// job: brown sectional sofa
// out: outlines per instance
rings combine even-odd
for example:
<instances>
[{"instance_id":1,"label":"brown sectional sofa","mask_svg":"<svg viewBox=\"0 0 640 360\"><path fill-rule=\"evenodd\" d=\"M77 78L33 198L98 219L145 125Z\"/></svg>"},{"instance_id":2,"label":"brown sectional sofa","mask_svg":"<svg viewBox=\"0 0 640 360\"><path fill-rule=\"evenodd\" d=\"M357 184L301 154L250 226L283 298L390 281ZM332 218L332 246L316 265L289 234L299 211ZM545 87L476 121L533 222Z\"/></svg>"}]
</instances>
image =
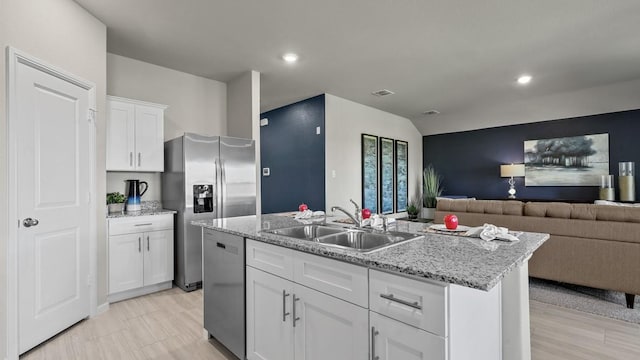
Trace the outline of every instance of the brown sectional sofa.
<instances>
[{"instance_id":1,"label":"brown sectional sofa","mask_svg":"<svg viewBox=\"0 0 640 360\"><path fill-rule=\"evenodd\" d=\"M455 199L439 199L435 215L436 222L441 223L444 216L450 213L457 215L460 224L471 226L478 226L489 223L515 230L549 233L551 237L533 255L529 263L529 274L533 277L623 292L627 294L627 306L633 308L634 294L640 294L640 208L602 205L543 202L532 202L489 200Z\"/></svg>"}]
</instances>

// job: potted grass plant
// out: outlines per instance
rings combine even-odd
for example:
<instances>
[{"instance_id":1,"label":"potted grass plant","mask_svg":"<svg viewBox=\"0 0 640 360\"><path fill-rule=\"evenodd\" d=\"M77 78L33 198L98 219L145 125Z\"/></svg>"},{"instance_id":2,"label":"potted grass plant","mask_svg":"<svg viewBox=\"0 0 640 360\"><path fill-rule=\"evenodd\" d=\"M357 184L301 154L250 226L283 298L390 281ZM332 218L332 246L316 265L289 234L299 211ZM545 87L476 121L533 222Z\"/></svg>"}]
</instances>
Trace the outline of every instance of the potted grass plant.
<instances>
[{"instance_id":1,"label":"potted grass plant","mask_svg":"<svg viewBox=\"0 0 640 360\"><path fill-rule=\"evenodd\" d=\"M423 169L423 201L422 218L433 219L435 215L435 210L437 201L437 197L441 195L443 190L442 185L442 179L431 163Z\"/></svg>"},{"instance_id":2,"label":"potted grass plant","mask_svg":"<svg viewBox=\"0 0 640 360\"><path fill-rule=\"evenodd\" d=\"M106 200L109 214L122 213L124 209L124 204L126 200L126 196L118 192L106 193Z\"/></svg>"},{"instance_id":3,"label":"potted grass plant","mask_svg":"<svg viewBox=\"0 0 640 360\"><path fill-rule=\"evenodd\" d=\"M417 219L418 216L420 212L420 204L419 200L411 200L408 205L406 210L408 215L409 220L416 219Z\"/></svg>"}]
</instances>

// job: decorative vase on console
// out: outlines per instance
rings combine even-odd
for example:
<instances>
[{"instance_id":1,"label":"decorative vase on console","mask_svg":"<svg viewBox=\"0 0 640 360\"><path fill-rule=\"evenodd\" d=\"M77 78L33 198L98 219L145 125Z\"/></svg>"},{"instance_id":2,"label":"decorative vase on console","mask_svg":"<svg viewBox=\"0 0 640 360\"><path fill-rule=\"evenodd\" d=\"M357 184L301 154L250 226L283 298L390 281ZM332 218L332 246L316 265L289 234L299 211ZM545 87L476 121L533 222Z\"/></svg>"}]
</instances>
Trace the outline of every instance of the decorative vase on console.
<instances>
[{"instance_id":1,"label":"decorative vase on console","mask_svg":"<svg viewBox=\"0 0 640 360\"><path fill-rule=\"evenodd\" d=\"M619 177L620 199L622 201L635 201L635 185L634 181L635 163L633 162L619 162Z\"/></svg>"},{"instance_id":2,"label":"decorative vase on console","mask_svg":"<svg viewBox=\"0 0 640 360\"><path fill-rule=\"evenodd\" d=\"M599 199L602 200L615 201L615 190L613 187L613 175L601 175L601 183L599 195Z\"/></svg>"}]
</instances>

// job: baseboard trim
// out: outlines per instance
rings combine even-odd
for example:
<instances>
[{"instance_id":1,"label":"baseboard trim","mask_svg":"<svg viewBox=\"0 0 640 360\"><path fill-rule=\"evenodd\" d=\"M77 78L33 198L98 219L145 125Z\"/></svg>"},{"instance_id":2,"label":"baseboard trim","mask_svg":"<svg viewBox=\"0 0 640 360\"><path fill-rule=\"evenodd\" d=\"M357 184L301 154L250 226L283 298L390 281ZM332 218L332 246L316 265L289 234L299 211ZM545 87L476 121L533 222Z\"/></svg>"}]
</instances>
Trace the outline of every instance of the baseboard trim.
<instances>
[{"instance_id":1,"label":"baseboard trim","mask_svg":"<svg viewBox=\"0 0 640 360\"><path fill-rule=\"evenodd\" d=\"M97 316L104 313L108 311L110 306L109 302L105 302L97 307L95 316Z\"/></svg>"},{"instance_id":2,"label":"baseboard trim","mask_svg":"<svg viewBox=\"0 0 640 360\"><path fill-rule=\"evenodd\" d=\"M134 289L112 294L109 295L107 299L109 303L112 303L139 296L145 295L159 291L170 289L172 288L172 281L146 286L141 288Z\"/></svg>"}]
</instances>

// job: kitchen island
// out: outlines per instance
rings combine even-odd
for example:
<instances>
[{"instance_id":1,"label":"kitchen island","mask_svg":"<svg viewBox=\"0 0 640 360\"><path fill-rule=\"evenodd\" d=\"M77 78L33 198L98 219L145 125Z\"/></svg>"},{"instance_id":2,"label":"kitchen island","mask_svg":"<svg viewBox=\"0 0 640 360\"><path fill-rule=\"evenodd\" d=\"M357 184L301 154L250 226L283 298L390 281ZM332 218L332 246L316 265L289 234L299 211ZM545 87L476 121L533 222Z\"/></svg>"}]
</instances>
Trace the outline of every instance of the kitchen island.
<instances>
[{"instance_id":1,"label":"kitchen island","mask_svg":"<svg viewBox=\"0 0 640 360\"><path fill-rule=\"evenodd\" d=\"M393 311L400 311L398 303L408 305L398 324L414 326L397 329L392 335L402 333L407 328L414 329L409 334L420 332L432 340L433 348L441 350L443 359L458 359L470 354L477 355L479 349L486 348L486 358L525 359L530 357L528 311L527 262L532 253L549 237L545 234L521 233L516 243L488 242L477 239L424 232L425 224L398 221L396 230L419 234L423 237L369 253L336 248L313 242L276 235L264 231L302 224L288 216L263 215L192 222L204 228L235 235L247 239L247 289L248 359L256 343L251 334L251 316L256 308L250 309L252 291L250 282L256 269L262 275L260 261L253 264L250 251L270 251L274 259L291 257L291 262L303 264L292 269L291 283L297 286L298 292L309 290L303 276L292 272L322 269L322 262L332 261L325 269L350 266L349 271L365 274L357 281L357 276L352 279L353 284L362 283L368 298L361 300L356 296L357 288L342 297L350 305L358 305L371 313L368 319L371 325L393 321ZM376 340L384 351L377 350L381 359L386 358L394 341L387 335L376 339L378 330L372 325L370 334L363 339L371 348L365 357L376 352ZM283 315L295 310L295 293L293 308L286 309L285 299L291 291L282 291ZM418 312L427 318L426 324L411 323ZM410 293L410 288L427 287L424 296ZM411 302L386 294L393 288ZM386 302L375 309L378 298L384 298ZM318 293L333 295L330 289L321 289ZM465 331L461 328L473 329L476 322L478 332ZM440 315L427 314L441 308ZM435 299L435 306L430 306L429 298ZM324 286L329 281L320 281L318 287ZM378 293L373 292L380 286L385 288ZM308 279L320 277L319 272ZM350 313L355 313L361 308L354 308ZM417 342L430 343L421 338ZM286 278L286 274L274 274ZM404 279L409 283L402 287ZM343 284L339 288L349 287Z\"/></svg>"}]
</instances>

